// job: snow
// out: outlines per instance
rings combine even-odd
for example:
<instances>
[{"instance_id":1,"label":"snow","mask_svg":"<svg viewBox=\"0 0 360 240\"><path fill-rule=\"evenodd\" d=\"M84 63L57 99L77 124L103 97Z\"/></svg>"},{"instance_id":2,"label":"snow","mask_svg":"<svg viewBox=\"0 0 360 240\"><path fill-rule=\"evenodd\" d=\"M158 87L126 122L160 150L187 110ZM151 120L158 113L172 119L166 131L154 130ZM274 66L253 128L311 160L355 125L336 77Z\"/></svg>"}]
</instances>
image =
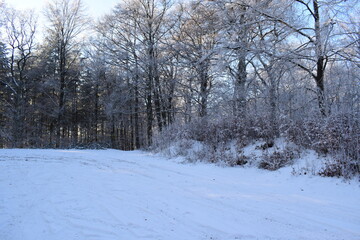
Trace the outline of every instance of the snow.
<instances>
[{"instance_id":1,"label":"snow","mask_svg":"<svg viewBox=\"0 0 360 240\"><path fill-rule=\"evenodd\" d=\"M278 240L283 239L360 240L360 189L358 181L344 182L340 179L290 175L291 169L287 168L272 172L251 168L225 168L209 164L183 164L178 160L170 160L144 152L136 151L128 152L113 150L4 150L0 151L0 240L110 240L125 239L182 240L201 239L226 240L235 239L252 240L259 239Z\"/></svg>"}]
</instances>

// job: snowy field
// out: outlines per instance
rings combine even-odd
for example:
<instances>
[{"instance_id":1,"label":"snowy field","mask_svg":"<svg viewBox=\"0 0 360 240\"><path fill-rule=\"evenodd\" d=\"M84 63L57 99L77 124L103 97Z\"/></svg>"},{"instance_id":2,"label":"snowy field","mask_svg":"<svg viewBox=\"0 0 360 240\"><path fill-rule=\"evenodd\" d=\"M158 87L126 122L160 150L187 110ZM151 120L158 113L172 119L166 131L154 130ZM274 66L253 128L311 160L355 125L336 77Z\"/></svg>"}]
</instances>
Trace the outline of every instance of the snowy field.
<instances>
[{"instance_id":1,"label":"snowy field","mask_svg":"<svg viewBox=\"0 0 360 240\"><path fill-rule=\"evenodd\" d=\"M270 172L252 168L223 168L208 164L182 164L175 160L167 160L138 151L130 152L111 150L0 150L0 240L124 240L141 239L164 240L229 240L233 239L254 240L306 240L360 240L360 188L358 182L345 183L338 179L302 176L292 176L289 168L274 172Z\"/></svg>"}]
</instances>

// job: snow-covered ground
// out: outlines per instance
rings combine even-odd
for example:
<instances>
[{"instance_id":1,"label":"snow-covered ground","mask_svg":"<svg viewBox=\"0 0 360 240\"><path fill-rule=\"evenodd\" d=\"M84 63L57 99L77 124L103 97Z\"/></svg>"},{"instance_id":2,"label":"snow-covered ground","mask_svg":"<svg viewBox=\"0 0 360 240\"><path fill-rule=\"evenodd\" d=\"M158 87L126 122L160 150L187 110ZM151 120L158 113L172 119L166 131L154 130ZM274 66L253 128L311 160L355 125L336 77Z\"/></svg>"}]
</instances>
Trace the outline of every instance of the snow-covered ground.
<instances>
[{"instance_id":1,"label":"snow-covered ground","mask_svg":"<svg viewBox=\"0 0 360 240\"><path fill-rule=\"evenodd\" d=\"M224 168L208 164L182 164L175 160L168 160L139 151L127 152L111 150L0 150L0 240L127 240L136 239L171 240L234 239L253 240L257 239L266 240L272 239L297 240L306 239L317 240L360 240L360 188L358 182L345 183L338 179L302 176L292 176L290 167L273 172L250 168Z\"/></svg>"}]
</instances>

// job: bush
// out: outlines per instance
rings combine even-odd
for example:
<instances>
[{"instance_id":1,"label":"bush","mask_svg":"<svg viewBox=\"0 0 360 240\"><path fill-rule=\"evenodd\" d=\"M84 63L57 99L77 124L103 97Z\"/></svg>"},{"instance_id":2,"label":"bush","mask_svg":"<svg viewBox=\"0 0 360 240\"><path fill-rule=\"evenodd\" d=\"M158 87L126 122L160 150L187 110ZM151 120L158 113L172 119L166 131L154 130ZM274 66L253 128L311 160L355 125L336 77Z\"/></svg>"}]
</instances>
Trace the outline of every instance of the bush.
<instances>
[{"instance_id":1,"label":"bush","mask_svg":"<svg viewBox=\"0 0 360 240\"><path fill-rule=\"evenodd\" d=\"M292 122L287 125L286 135L289 140L301 146L315 150L320 154L330 154L339 160L333 161L335 162L328 163L320 174L324 176L341 176L348 177L352 175L360 173L359 167L360 163L360 119L359 114L346 113L332 115L327 118L306 119Z\"/></svg>"},{"instance_id":2,"label":"bush","mask_svg":"<svg viewBox=\"0 0 360 240\"><path fill-rule=\"evenodd\" d=\"M240 154L234 158L230 159L230 161L228 161L228 164L233 167L236 166L243 166L247 164L251 159L249 156L246 156L242 154Z\"/></svg>"},{"instance_id":3,"label":"bush","mask_svg":"<svg viewBox=\"0 0 360 240\"><path fill-rule=\"evenodd\" d=\"M319 174L320 176L333 177L338 177L343 176L343 171L342 166L343 164L339 161L338 160L334 161L325 163L325 165L322 170L320 170Z\"/></svg>"},{"instance_id":4,"label":"bush","mask_svg":"<svg viewBox=\"0 0 360 240\"><path fill-rule=\"evenodd\" d=\"M265 154L259 164L259 168L273 171L279 169L288 165L292 164L294 159L300 157L300 153L297 149L288 147L287 146L284 150L280 151L274 151L273 153L269 154Z\"/></svg>"},{"instance_id":5,"label":"bush","mask_svg":"<svg viewBox=\"0 0 360 240\"><path fill-rule=\"evenodd\" d=\"M230 151L229 146L236 142L237 148L241 149L255 140L260 139L265 140L270 143L273 138L272 129L268 120L260 117L255 117L251 119L240 119L229 116L229 117L218 119L201 118L193 120L191 123L185 124L176 123L166 128L159 134L153 138L153 144L150 150L157 152L167 152L168 155L181 155L185 156L192 161L196 158L201 161L205 161L214 163L219 162L225 163L231 166L240 165L244 165L250 160L237 149ZM194 151L189 153L186 148L191 148L194 142L200 143L203 147ZM188 154L193 154L193 156L188 156Z\"/></svg>"},{"instance_id":6,"label":"bush","mask_svg":"<svg viewBox=\"0 0 360 240\"><path fill-rule=\"evenodd\" d=\"M193 161L197 160L211 162L221 162L232 166L243 165L248 163L251 159L243 155L241 149L255 140L260 140L266 142L256 149L266 151L274 146L274 140L277 136L268 118L255 115L244 118L237 118L230 116L219 119L202 118L196 119L189 123L185 124L177 122L165 129L153 139L152 150L161 152L168 151L173 155L182 155L187 157ZM334 114L326 118L313 116L314 117L296 120L287 120L282 117L282 124L279 130L281 135L286 137L288 141L302 147L315 150L317 153L334 156L340 160L327 164L321 173L324 176L340 175L346 177L360 173L360 114L350 113L343 113L339 114ZM298 151L290 148L280 151L276 151L270 154L265 154L258 167L265 169L275 170L291 163L293 159L298 156ZM236 149L228 150L229 146L234 146L235 141ZM197 144L202 147L190 150Z\"/></svg>"},{"instance_id":7,"label":"bush","mask_svg":"<svg viewBox=\"0 0 360 240\"><path fill-rule=\"evenodd\" d=\"M359 173L360 171L360 166L359 162L353 161L352 161L348 159L339 158L338 156L336 157L330 161L326 162L324 167L320 170L318 174L321 176L330 177L340 177L351 178L355 173Z\"/></svg>"}]
</instances>

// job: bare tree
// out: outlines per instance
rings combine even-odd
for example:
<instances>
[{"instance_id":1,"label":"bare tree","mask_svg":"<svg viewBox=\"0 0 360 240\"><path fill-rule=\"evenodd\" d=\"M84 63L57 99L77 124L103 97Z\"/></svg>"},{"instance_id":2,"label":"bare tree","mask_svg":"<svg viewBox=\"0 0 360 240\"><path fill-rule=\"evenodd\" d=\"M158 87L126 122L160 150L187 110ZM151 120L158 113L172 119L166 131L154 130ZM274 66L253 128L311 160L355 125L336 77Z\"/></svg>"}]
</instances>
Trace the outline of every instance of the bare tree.
<instances>
[{"instance_id":1,"label":"bare tree","mask_svg":"<svg viewBox=\"0 0 360 240\"><path fill-rule=\"evenodd\" d=\"M119 4L111 15L107 16L98 29L101 35L105 40L103 46L111 55L115 63L119 63L130 73L131 81L134 87L135 101L135 122L138 122L139 104L138 102L141 90L146 109L145 109L147 121L147 140L149 145L153 134L153 120L156 119L159 132L166 124L165 120L164 107L163 90L160 78L162 58L160 51L162 41L170 28L165 24L167 13L170 7L170 0L129 0ZM140 135L136 132L136 139ZM134 125L139 127L139 124Z\"/></svg>"},{"instance_id":2,"label":"bare tree","mask_svg":"<svg viewBox=\"0 0 360 240\"><path fill-rule=\"evenodd\" d=\"M218 19L214 11L211 7L200 1L192 1L184 9L184 14L183 14L178 33L175 36L175 50L182 60L183 70L187 72L184 84L188 90L186 101L188 105L189 114L191 115L192 101L195 100L198 106L198 116L203 117L207 116L209 95L213 84L213 75L211 71L214 59L216 55L216 48L218 32L216 23Z\"/></svg>"},{"instance_id":3,"label":"bare tree","mask_svg":"<svg viewBox=\"0 0 360 240\"><path fill-rule=\"evenodd\" d=\"M84 31L86 27L86 18L84 14L83 7L81 0L56 0L46 5L45 14L49 23L47 27L47 40L56 52L55 55L57 67L55 74L59 82L58 91L57 127L56 132L57 140L55 146L60 147L61 133L63 125L66 103L67 99L66 98L67 89L69 82L69 71L73 64L78 60L80 52L79 50L80 42L78 38Z\"/></svg>"},{"instance_id":4,"label":"bare tree","mask_svg":"<svg viewBox=\"0 0 360 240\"><path fill-rule=\"evenodd\" d=\"M262 7L258 5L258 1L244 1L240 0L236 1L222 1L212 0L209 2L214 2L218 9L217 13L219 16L220 46L222 50L222 59L225 63L226 70L234 83L234 93L233 100L234 104L233 109L234 115L240 119L245 117L246 113L247 92L248 76L248 66L252 57L251 44L252 39L254 36L254 27L257 22L259 14L254 10Z\"/></svg>"},{"instance_id":5,"label":"bare tree","mask_svg":"<svg viewBox=\"0 0 360 240\"><path fill-rule=\"evenodd\" d=\"M144 66L142 58L143 45L142 45L139 31L134 14L130 9L130 5L125 4L116 6L112 13L105 16L99 23L97 27L97 31L99 35L97 40L95 40L95 46L98 50L106 54L106 56L104 64L123 73L122 76L126 80L128 92L122 94L131 98L133 104L129 105L123 103L117 104L117 111L122 115L127 115L133 123L132 124L131 136L133 136L134 144L137 149L144 144L140 133L141 127L141 118L143 110L141 102L145 98L144 88L146 90L144 78ZM118 102L119 98L115 97L116 98L108 98L113 103ZM115 123L115 115L110 118L114 120L112 124L113 126ZM107 105L109 107L112 105L109 101ZM108 113L113 115L112 111L108 111ZM121 86L114 86L115 88L119 88Z\"/></svg>"},{"instance_id":6,"label":"bare tree","mask_svg":"<svg viewBox=\"0 0 360 240\"><path fill-rule=\"evenodd\" d=\"M316 86L316 93L318 105L321 114L325 116L329 114L329 107L327 106L325 94L325 83L326 69L328 62L333 60L334 52L336 52L335 48L340 47L333 44L339 36L334 31L334 27L336 23L337 16L339 12L339 8L345 7L345 1L329 1L325 2L316 0L307 1L301 0L295 0L288 6L293 9L294 15L290 18L286 19L279 16L274 16L263 11L259 12L259 13L264 15L283 24L288 27L293 34L291 36L295 37L298 41L293 41L294 48L288 50L292 57L287 59L289 60L314 79ZM304 13L308 13L304 17Z\"/></svg>"},{"instance_id":7,"label":"bare tree","mask_svg":"<svg viewBox=\"0 0 360 240\"><path fill-rule=\"evenodd\" d=\"M29 103L28 95L29 85L28 70L29 72L29 60L34 56L33 52L35 45L34 41L36 28L36 21L33 16L33 13L26 14L12 9L8 9L5 14L6 18L5 27L9 57L9 78L1 79L1 83L6 86L6 88L10 90L11 96L8 100L7 104L11 112L13 126L12 127L12 142L14 147L22 147L25 128L26 110Z\"/></svg>"}]
</instances>

